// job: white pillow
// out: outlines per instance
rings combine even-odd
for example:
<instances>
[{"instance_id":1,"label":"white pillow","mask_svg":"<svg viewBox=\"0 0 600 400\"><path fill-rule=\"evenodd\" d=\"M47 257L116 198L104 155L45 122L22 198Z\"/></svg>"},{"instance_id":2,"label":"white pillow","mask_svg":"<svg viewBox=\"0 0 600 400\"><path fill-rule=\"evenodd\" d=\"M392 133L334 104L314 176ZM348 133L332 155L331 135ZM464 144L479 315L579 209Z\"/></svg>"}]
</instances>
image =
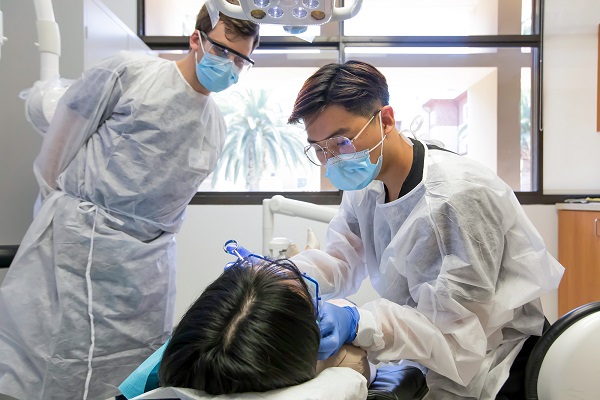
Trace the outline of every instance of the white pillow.
<instances>
[{"instance_id":1,"label":"white pillow","mask_svg":"<svg viewBox=\"0 0 600 400\"><path fill-rule=\"evenodd\" d=\"M136 397L132 400L145 399L169 399L178 398L182 400L208 400L212 399L225 400L231 400L235 399L246 400L264 399L275 400L365 400L367 396L367 382L363 375L349 368L335 367L325 369L318 376L311 380L296 386L264 392L243 393L213 396L197 390L171 387L157 389Z\"/></svg>"}]
</instances>

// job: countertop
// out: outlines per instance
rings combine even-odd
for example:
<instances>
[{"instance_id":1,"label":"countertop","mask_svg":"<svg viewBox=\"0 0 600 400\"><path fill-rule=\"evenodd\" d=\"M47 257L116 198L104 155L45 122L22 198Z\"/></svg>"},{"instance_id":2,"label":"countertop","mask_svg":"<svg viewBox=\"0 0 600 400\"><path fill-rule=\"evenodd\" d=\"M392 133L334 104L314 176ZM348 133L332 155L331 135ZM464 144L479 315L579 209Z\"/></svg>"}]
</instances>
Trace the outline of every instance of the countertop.
<instances>
[{"instance_id":1,"label":"countertop","mask_svg":"<svg viewBox=\"0 0 600 400\"><path fill-rule=\"evenodd\" d=\"M584 211L600 211L600 202L590 202L588 203L556 203L556 208L559 210L563 210Z\"/></svg>"}]
</instances>

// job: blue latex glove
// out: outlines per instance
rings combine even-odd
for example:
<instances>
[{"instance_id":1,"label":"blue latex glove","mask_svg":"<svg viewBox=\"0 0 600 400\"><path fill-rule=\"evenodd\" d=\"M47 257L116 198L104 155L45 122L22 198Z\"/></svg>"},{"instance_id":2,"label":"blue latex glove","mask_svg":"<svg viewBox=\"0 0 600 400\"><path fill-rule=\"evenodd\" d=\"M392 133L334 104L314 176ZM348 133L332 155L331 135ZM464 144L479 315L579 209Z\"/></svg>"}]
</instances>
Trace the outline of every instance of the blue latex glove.
<instances>
[{"instance_id":1,"label":"blue latex glove","mask_svg":"<svg viewBox=\"0 0 600 400\"><path fill-rule=\"evenodd\" d=\"M341 307L324 301L321 308L319 325L321 336L318 357L319 361L330 357L338 351L343 344L347 343L351 343L355 340L360 315L355 307Z\"/></svg>"}]
</instances>

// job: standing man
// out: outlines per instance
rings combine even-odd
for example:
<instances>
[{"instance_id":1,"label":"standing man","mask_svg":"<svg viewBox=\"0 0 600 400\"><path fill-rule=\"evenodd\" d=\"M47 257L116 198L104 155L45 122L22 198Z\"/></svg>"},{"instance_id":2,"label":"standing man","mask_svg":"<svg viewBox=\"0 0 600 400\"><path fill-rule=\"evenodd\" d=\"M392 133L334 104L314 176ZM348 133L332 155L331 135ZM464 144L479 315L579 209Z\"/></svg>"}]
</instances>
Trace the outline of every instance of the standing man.
<instances>
[{"instance_id":1,"label":"standing man","mask_svg":"<svg viewBox=\"0 0 600 400\"><path fill-rule=\"evenodd\" d=\"M34 165L34 171L41 188L43 203L25 236L0 290L0 392L22 399L104 399L120 394L116 386L168 338L172 329L175 294L175 234L181 228L186 207L202 181L213 171L223 146L226 129L222 115L210 95L237 82L239 73L253 64L249 56L259 43L259 28L255 24L230 18L222 14L210 15L203 5L189 42L191 50L185 58L176 62L153 57L121 53L88 70L69 89L61 100Z\"/></svg>"},{"instance_id":2,"label":"standing man","mask_svg":"<svg viewBox=\"0 0 600 400\"><path fill-rule=\"evenodd\" d=\"M545 320L539 296L557 288L564 269L546 250L542 239L526 216L511 189L496 174L474 161L437 147L404 137L396 128L385 77L373 66L357 60L342 64L329 64L321 68L305 82L296 100L289 123L303 122L308 135L306 154L313 163L326 166L325 176L344 193L338 214L329 224L326 250L308 250L292 258L299 268L319 281L321 291L331 298L342 297L355 293L367 275L381 297L356 311L324 303L321 330L320 358L328 357L344 343L352 343L365 349L373 363L413 360L428 368L427 379L431 399L471 398L476 399L523 398L524 368L531 347L542 331Z\"/></svg>"}]
</instances>

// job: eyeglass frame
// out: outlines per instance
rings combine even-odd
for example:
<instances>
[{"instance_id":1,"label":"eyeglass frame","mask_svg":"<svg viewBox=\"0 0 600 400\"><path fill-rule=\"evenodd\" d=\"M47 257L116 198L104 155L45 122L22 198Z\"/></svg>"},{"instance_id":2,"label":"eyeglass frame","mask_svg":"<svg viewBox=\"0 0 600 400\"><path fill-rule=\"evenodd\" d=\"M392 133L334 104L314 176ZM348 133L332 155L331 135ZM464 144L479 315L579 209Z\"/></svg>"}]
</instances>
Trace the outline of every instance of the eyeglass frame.
<instances>
[{"instance_id":1,"label":"eyeglass frame","mask_svg":"<svg viewBox=\"0 0 600 400\"><path fill-rule=\"evenodd\" d=\"M246 256L242 256L238 250L240 246L236 240L232 239L226 242L223 247L224 251L229 254L234 256L238 259L234 262L227 263L224 269L226 270L232 266L238 264L236 265L244 266L243 264L255 265L251 259L254 258L273 264L277 265L277 260L249 252ZM320 318L320 311L322 299L320 295L319 285L317 281L302 271L300 277L304 280L315 311L315 315L318 323ZM310 290L306 281L309 281L315 288L315 295L311 296ZM228 246L232 244L232 248Z\"/></svg>"},{"instance_id":2,"label":"eyeglass frame","mask_svg":"<svg viewBox=\"0 0 600 400\"><path fill-rule=\"evenodd\" d=\"M322 166L326 165L327 161L332 158L337 159L341 159L340 155L335 154L328 148L327 144L330 140L338 138L343 138L349 141L354 149L354 153L348 153L344 155L354 154L353 155L357 153L356 148L354 145L354 141L360 136L373 120L382 110L380 109L375 112L359 132L351 139L345 136L334 136L317 142L311 143L304 148L304 153L305 155L311 163L318 166ZM318 164L313 161L307 153L314 148L314 144L324 151L322 152L326 155L325 162L323 162ZM327 158L327 152L328 152L332 155ZM325 146L320 145L321 142L324 142Z\"/></svg>"},{"instance_id":3,"label":"eyeglass frame","mask_svg":"<svg viewBox=\"0 0 600 400\"><path fill-rule=\"evenodd\" d=\"M255 61L241 53L221 43L216 41L208 36L205 32L198 30L199 34L203 37L199 38L202 41L203 38L207 40L213 47L217 47L225 52L231 53L236 56L240 58L249 64L244 64L241 68L236 64L234 60L228 57L222 57L216 54L213 55L221 58L225 58L233 62L235 66L241 70L244 70L244 67L247 65L247 69L251 68L255 63ZM203 52L204 52L204 46L201 44Z\"/></svg>"}]
</instances>

